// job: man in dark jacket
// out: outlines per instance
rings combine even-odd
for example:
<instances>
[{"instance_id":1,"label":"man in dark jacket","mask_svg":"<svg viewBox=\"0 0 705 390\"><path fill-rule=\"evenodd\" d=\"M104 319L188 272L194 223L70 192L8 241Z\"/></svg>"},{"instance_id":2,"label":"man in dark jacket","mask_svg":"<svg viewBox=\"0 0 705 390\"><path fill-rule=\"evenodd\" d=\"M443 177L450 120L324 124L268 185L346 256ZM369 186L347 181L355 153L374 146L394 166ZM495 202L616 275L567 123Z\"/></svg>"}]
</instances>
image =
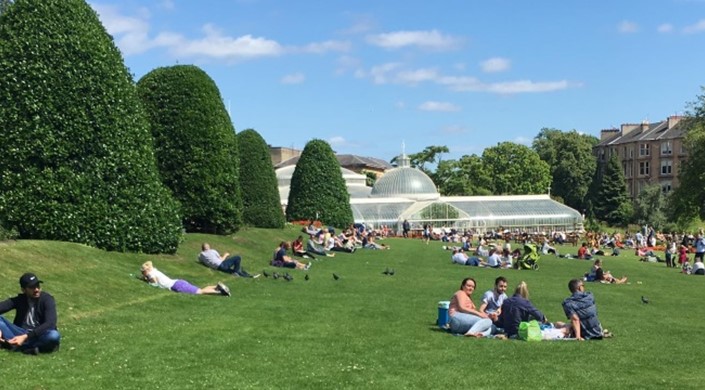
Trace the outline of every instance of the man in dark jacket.
<instances>
[{"instance_id":1,"label":"man in dark jacket","mask_svg":"<svg viewBox=\"0 0 705 390\"><path fill-rule=\"evenodd\" d=\"M584 285L582 280L574 279L569 282L568 286L572 295L564 300L563 305L564 312L571 323L572 332L574 337L579 340L590 339L602 339L604 335L602 327L597 315L597 311L593 295L584 291Z\"/></svg>"},{"instance_id":2,"label":"man in dark jacket","mask_svg":"<svg viewBox=\"0 0 705 390\"><path fill-rule=\"evenodd\" d=\"M0 316L0 346L5 348L30 354L47 353L56 351L59 347L60 341L60 335L57 329L57 316L55 300L51 295L41 290L41 282L35 274L25 273L19 281L22 292L15 297L0 302L0 315L12 310L16 310L15 317L13 323Z\"/></svg>"}]
</instances>

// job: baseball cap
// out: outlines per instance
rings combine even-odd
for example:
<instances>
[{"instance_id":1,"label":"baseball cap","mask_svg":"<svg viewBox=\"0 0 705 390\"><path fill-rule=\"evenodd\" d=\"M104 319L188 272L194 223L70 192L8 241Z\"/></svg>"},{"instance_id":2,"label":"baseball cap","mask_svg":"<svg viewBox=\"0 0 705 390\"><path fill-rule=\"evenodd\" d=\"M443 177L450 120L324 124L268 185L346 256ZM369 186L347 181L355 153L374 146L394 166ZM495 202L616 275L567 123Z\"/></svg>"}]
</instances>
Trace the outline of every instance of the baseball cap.
<instances>
[{"instance_id":1,"label":"baseball cap","mask_svg":"<svg viewBox=\"0 0 705 390\"><path fill-rule=\"evenodd\" d=\"M35 274L31 273L26 273L21 276L21 277L19 281L21 288L34 287L39 284L43 283Z\"/></svg>"}]
</instances>

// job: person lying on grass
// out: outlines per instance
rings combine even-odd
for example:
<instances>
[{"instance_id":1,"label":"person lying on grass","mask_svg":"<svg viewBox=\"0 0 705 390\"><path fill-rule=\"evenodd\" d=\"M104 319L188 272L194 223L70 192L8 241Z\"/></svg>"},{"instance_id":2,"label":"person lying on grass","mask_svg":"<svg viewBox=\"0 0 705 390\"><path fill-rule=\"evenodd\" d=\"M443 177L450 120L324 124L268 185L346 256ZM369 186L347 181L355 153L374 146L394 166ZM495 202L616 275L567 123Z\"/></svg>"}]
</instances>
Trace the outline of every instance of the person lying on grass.
<instances>
[{"instance_id":1,"label":"person lying on grass","mask_svg":"<svg viewBox=\"0 0 705 390\"><path fill-rule=\"evenodd\" d=\"M518 334L519 324L524 321L536 320L543 323L548 323L548 321L542 312L537 309L528 299L529 295L527 284L522 280L516 288L513 296L504 300L499 318L499 322L504 330L507 337L512 338L517 338Z\"/></svg>"},{"instance_id":2,"label":"person lying on grass","mask_svg":"<svg viewBox=\"0 0 705 390\"><path fill-rule=\"evenodd\" d=\"M146 261L141 267L142 276L145 281L153 285L164 289L168 289L175 292L182 293L200 295L220 295L229 296L231 295L230 290L227 286L219 282L215 285L206 286L202 288L197 287L182 279L172 279L170 278L153 266L152 261Z\"/></svg>"},{"instance_id":3,"label":"person lying on grass","mask_svg":"<svg viewBox=\"0 0 705 390\"><path fill-rule=\"evenodd\" d=\"M50 353L59 349L61 337L57 329L57 314L55 301L52 295L42 291L41 282L37 276L31 273L26 273L21 276L19 282L22 292L16 296L0 302L0 315L11 310L15 309L15 320L11 322L0 316L0 347L33 355L41 353Z\"/></svg>"},{"instance_id":4,"label":"person lying on grass","mask_svg":"<svg viewBox=\"0 0 705 390\"><path fill-rule=\"evenodd\" d=\"M201 252L199 255L198 260L205 265L213 269L223 272L242 277L255 278L259 277L259 274L251 275L244 270L241 265L242 258L237 255L230 256L230 253L225 253L221 256L218 251L212 249L208 243L203 243Z\"/></svg>"},{"instance_id":5,"label":"person lying on grass","mask_svg":"<svg viewBox=\"0 0 705 390\"><path fill-rule=\"evenodd\" d=\"M572 295L565 299L562 305L565 313L570 322L571 332L571 336L578 340L595 339L601 339L604 337L612 337L609 331L603 330L602 326L597 315L596 305L592 293L586 292L583 281L579 279L571 279L568 285L569 290Z\"/></svg>"},{"instance_id":6,"label":"person lying on grass","mask_svg":"<svg viewBox=\"0 0 705 390\"><path fill-rule=\"evenodd\" d=\"M306 264L293 259L286 254L290 246L288 242L282 241L277 249L274 254L274 257L271 263L272 266L279 267L307 270L310 268L311 264L310 262Z\"/></svg>"},{"instance_id":7,"label":"person lying on grass","mask_svg":"<svg viewBox=\"0 0 705 390\"><path fill-rule=\"evenodd\" d=\"M473 278L467 277L461 282L460 289L455 293L451 299L449 307L450 325L450 332L457 334L463 334L470 337L486 337L490 335L492 330L492 321L487 314L477 309L471 298L476 286L476 282Z\"/></svg>"}]
</instances>

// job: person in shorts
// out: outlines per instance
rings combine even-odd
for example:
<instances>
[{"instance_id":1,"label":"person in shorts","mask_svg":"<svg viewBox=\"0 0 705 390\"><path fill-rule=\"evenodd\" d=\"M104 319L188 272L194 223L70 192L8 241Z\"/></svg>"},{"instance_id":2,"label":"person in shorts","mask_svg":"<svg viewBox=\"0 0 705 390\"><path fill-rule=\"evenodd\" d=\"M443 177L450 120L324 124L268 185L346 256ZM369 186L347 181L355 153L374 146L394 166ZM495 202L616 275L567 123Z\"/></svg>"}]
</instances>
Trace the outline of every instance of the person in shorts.
<instances>
[{"instance_id":1,"label":"person in shorts","mask_svg":"<svg viewBox=\"0 0 705 390\"><path fill-rule=\"evenodd\" d=\"M216 295L231 296L230 289L224 284L219 282L215 285L211 285L200 288L182 279L174 279L170 278L153 266L152 261L147 261L142 265L141 270L143 278L145 281L155 286L173 291L179 293L198 295Z\"/></svg>"}]
</instances>

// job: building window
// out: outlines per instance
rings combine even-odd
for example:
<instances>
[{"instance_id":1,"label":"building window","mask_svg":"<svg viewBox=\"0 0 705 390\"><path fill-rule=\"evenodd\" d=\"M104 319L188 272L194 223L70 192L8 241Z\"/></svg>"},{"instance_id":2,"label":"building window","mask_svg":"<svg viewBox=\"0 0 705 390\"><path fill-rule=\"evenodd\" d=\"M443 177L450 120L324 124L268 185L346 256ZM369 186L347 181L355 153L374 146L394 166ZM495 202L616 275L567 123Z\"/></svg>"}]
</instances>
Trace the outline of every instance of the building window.
<instances>
[{"instance_id":1,"label":"building window","mask_svg":"<svg viewBox=\"0 0 705 390\"><path fill-rule=\"evenodd\" d=\"M665 160L661 161L661 174L664 175L671 175L672 173L672 161L670 160Z\"/></svg>"},{"instance_id":2,"label":"building window","mask_svg":"<svg viewBox=\"0 0 705 390\"><path fill-rule=\"evenodd\" d=\"M664 194L668 194L672 189L672 183L669 181L663 181L665 182L661 182L662 192Z\"/></svg>"},{"instance_id":3,"label":"building window","mask_svg":"<svg viewBox=\"0 0 705 390\"><path fill-rule=\"evenodd\" d=\"M628 154L629 158L633 158L634 156L634 150L632 146L631 145L628 149Z\"/></svg>"},{"instance_id":4,"label":"building window","mask_svg":"<svg viewBox=\"0 0 705 390\"><path fill-rule=\"evenodd\" d=\"M640 148L639 155L642 156L649 156L650 154L650 144L640 144Z\"/></svg>"},{"instance_id":5,"label":"building window","mask_svg":"<svg viewBox=\"0 0 705 390\"><path fill-rule=\"evenodd\" d=\"M605 159L605 150L603 149L602 148L599 152L600 161L604 161Z\"/></svg>"},{"instance_id":6,"label":"building window","mask_svg":"<svg viewBox=\"0 0 705 390\"><path fill-rule=\"evenodd\" d=\"M625 178L631 178L633 174L632 165L632 163L630 162L623 162L622 165L623 167L623 171Z\"/></svg>"},{"instance_id":7,"label":"building window","mask_svg":"<svg viewBox=\"0 0 705 390\"><path fill-rule=\"evenodd\" d=\"M661 143L661 154L664 155L670 155L672 154L672 150L671 143L670 141L666 141Z\"/></svg>"},{"instance_id":8,"label":"building window","mask_svg":"<svg viewBox=\"0 0 705 390\"><path fill-rule=\"evenodd\" d=\"M642 176L646 176L650 175L650 164L648 161L644 161L639 163L639 174ZM641 192L641 189L638 191Z\"/></svg>"}]
</instances>

